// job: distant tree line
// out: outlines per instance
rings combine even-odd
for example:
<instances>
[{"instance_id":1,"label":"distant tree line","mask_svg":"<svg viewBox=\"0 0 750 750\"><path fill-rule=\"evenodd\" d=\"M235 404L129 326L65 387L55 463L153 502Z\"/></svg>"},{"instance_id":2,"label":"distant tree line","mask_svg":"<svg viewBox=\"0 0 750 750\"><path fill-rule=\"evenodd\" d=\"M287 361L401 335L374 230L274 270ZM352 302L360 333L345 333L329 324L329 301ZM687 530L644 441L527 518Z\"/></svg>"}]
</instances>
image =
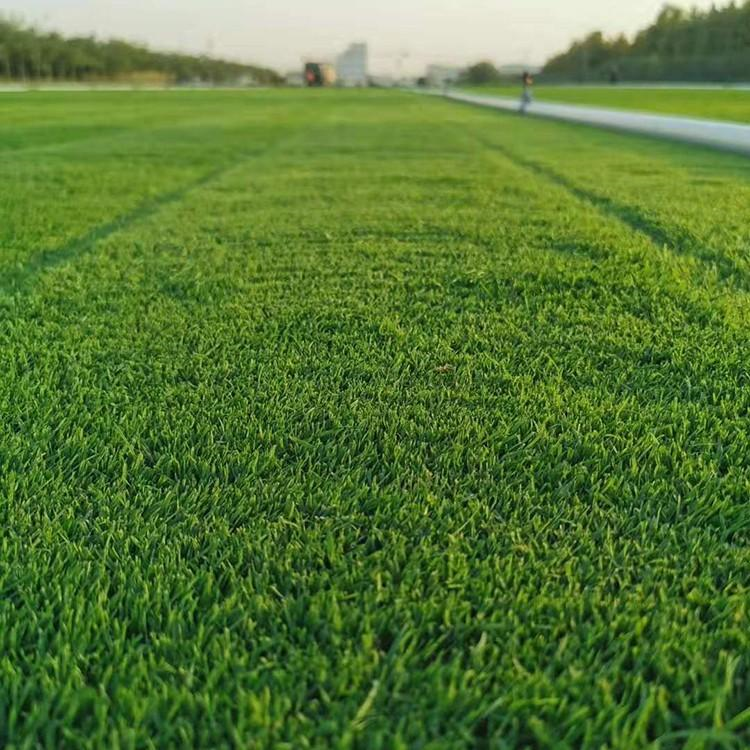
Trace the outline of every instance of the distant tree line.
<instances>
[{"instance_id":1,"label":"distant tree line","mask_svg":"<svg viewBox=\"0 0 750 750\"><path fill-rule=\"evenodd\" d=\"M119 40L99 41L91 37L65 38L56 33L45 33L8 19L0 18L0 79L26 81L44 80L77 81L153 79L171 83L201 82L222 84L251 79L259 83L278 83L282 79L273 71L265 68L201 56L155 52L146 47Z\"/></svg>"},{"instance_id":2,"label":"distant tree line","mask_svg":"<svg viewBox=\"0 0 750 750\"><path fill-rule=\"evenodd\" d=\"M520 66L506 66L503 68L497 68L491 61L481 61L466 68L462 73L459 79L460 84L478 85L495 84L505 84L519 82L522 70Z\"/></svg>"},{"instance_id":3,"label":"distant tree line","mask_svg":"<svg viewBox=\"0 0 750 750\"><path fill-rule=\"evenodd\" d=\"M546 79L589 81L609 79L683 81L750 81L750 0L739 4L734 2L723 8L714 7L706 11L682 9L673 5L666 5L652 25L637 34L631 41L622 35L610 39L598 31L574 43L569 50L549 60L543 70Z\"/></svg>"}]
</instances>

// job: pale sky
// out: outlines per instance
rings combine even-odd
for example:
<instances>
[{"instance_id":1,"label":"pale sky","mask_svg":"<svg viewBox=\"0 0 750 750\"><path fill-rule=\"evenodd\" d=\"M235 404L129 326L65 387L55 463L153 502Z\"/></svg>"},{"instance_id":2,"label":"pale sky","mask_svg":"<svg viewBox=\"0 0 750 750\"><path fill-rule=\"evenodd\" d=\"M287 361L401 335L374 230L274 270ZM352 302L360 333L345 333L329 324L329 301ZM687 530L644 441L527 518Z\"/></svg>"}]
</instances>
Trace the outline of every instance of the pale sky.
<instances>
[{"instance_id":1,"label":"pale sky","mask_svg":"<svg viewBox=\"0 0 750 750\"><path fill-rule=\"evenodd\" d=\"M69 34L94 34L100 38L117 37L143 42L157 49L206 53L271 66L282 72L298 68L304 56L331 59L352 41L367 41L370 47L371 68L374 73L398 73L400 58L403 72L421 74L428 63L463 64L486 58L497 63L540 64L553 53L564 50L572 39L593 30L632 33L654 19L665 0L442 0L0 0L0 11L39 26ZM694 0L688 4L708 8L713 0Z\"/></svg>"}]
</instances>

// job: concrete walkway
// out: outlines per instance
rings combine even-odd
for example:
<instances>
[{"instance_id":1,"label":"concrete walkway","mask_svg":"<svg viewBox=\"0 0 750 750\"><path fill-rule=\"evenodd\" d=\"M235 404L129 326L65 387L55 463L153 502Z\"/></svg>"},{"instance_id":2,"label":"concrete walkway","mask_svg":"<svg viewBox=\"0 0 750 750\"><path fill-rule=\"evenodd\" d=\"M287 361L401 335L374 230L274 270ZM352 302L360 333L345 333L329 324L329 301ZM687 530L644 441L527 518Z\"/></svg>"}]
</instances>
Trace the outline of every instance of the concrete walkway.
<instances>
[{"instance_id":1,"label":"concrete walkway","mask_svg":"<svg viewBox=\"0 0 750 750\"><path fill-rule=\"evenodd\" d=\"M594 107L535 101L527 109L528 114L543 117L688 142L750 155L750 125L676 116L662 115ZM491 108L518 112L520 99L504 97L472 94L454 91L443 94L448 99Z\"/></svg>"}]
</instances>

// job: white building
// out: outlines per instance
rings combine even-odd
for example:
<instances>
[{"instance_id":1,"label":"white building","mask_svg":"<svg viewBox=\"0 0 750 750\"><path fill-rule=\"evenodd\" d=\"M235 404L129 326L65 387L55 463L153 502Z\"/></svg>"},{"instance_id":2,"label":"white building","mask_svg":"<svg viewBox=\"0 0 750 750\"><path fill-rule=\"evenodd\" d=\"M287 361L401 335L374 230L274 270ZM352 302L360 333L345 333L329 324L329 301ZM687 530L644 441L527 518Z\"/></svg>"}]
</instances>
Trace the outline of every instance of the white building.
<instances>
[{"instance_id":1,"label":"white building","mask_svg":"<svg viewBox=\"0 0 750 750\"><path fill-rule=\"evenodd\" d=\"M356 43L350 45L345 52L338 56L335 67L339 85L350 87L360 87L368 85L368 51L367 44L363 43Z\"/></svg>"},{"instance_id":2,"label":"white building","mask_svg":"<svg viewBox=\"0 0 750 750\"><path fill-rule=\"evenodd\" d=\"M427 81L429 86L438 88L456 83L463 73L463 68L440 65L429 65L426 74Z\"/></svg>"}]
</instances>

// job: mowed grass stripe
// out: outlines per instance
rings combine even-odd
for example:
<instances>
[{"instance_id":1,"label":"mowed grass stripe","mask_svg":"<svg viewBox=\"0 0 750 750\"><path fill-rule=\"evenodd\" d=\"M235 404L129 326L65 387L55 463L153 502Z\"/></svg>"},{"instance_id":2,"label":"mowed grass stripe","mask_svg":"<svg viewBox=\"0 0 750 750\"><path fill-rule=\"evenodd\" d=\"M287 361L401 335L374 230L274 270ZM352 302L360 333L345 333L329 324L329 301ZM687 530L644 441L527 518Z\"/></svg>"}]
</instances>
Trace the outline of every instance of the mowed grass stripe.
<instances>
[{"instance_id":1,"label":"mowed grass stripe","mask_svg":"<svg viewBox=\"0 0 750 750\"><path fill-rule=\"evenodd\" d=\"M129 132L127 138L105 138L93 149L91 143L78 144L67 153L59 152L54 159L39 154L20 157L3 165L0 169L16 188L1 197L6 220L0 232L0 271L5 271L5 289L11 289L33 269L39 270L75 255L80 249L168 199L175 199L187 185L196 184L245 158L256 158L278 142L293 135L284 128L256 122L242 108L234 117L212 122L210 129L200 120L174 128L150 128L148 139ZM88 113L85 96L81 107ZM62 252L55 258L56 248Z\"/></svg>"},{"instance_id":2,"label":"mowed grass stripe","mask_svg":"<svg viewBox=\"0 0 750 750\"><path fill-rule=\"evenodd\" d=\"M196 191L227 174L230 170L239 168L242 164L267 156L281 145L272 144L252 152L245 151L234 155L230 163L217 166L194 181L164 193L149 198L129 212L103 224L94 227L84 234L67 242L63 246L48 250L43 250L30 257L24 265L18 266L3 279L3 283L0 287L0 293L9 294L16 293L35 281L40 274L60 265L76 259L83 254L92 251L99 242L115 234L120 233L158 213L166 206L182 201L189 193Z\"/></svg>"},{"instance_id":3,"label":"mowed grass stripe","mask_svg":"<svg viewBox=\"0 0 750 750\"><path fill-rule=\"evenodd\" d=\"M548 124L528 127L391 93L298 93L263 103L265 116L308 133L271 156L244 164L98 243L95 251L39 277L5 318L0 347L3 546L0 561L0 644L5 655L0 729L7 744L370 747L639 747L747 739L747 603L746 332L717 300L718 287L697 284L690 260L658 247L632 229L476 140L477 134L572 167ZM671 179L676 150L644 162ZM730 168L713 167L732 192L743 184ZM223 101L227 118L247 100L229 95ZM586 146L584 161L601 156L604 140ZM639 178L630 174L616 188L634 194ZM179 143L164 160L185 158Z\"/></svg>"},{"instance_id":4,"label":"mowed grass stripe","mask_svg":"<svg viewBox=\"0 0 750 750\"><path fill-rule=\"evenodd\" d=\"M717 155L703 149L688 149L629 136L587 134L588 128L553 123L551 129L545 129L545 123L538 123L538 138L523 138L524 123L513 116L491 114L497 126L480 134L480 141L488 147L497 149L523 167L543 176L560 187L653 240L655 246L691 259L680 273L690 272L697 284L710 286L738 325L745 325L747 304L746 291L750 272L744 247L748 240L746 201L750 161ZM563 137L569 147L564 150L549 148L550 140ZM659 170L642 166L644 154L660 163ZM700 212L694 208L699 200L705 203ZM590 153L578 151L582 144ZM502 142L496 135L503 132Z\"/></svg>"},{"instance_id":5,"label":"mowed grass stripe","mask_svg":"<svg viewBox=\"0 0 750 750\"><path fill-rule=\"evenodd\" d=\"M502 145L520 158L536 165L597 199L635 211L648 223L664 233L666 240L677 249L689 245L693 250L710 252L715 263L732 262L740 264L734 276L748 276L749 268L742 247L748 238L747 224L750 160L697 148L691 148L629 136L614 136L571 125L537 123L535 139L524 138L523 120L506 116L503 120L505 136ZM568 149L553 148L561 137L565 138ZM658 163L659 169L647 166L650 159Z\"/></svg>"}]
</instances>

